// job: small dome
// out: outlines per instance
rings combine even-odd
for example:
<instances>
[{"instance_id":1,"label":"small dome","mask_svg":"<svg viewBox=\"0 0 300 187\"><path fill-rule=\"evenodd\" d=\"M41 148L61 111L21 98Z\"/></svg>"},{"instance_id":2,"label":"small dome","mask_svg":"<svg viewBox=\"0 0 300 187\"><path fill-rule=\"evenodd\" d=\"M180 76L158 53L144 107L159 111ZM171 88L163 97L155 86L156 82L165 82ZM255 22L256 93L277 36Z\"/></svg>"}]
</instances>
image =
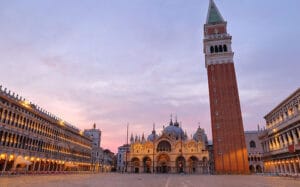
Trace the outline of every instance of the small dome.
<instances>
[{"instance_id":1,"label":"small dome","mask_svg":"<svg viewBox=\"0 0 300 187\"><path fill-rule=\"evenodd\" d=\"M203 129L199 127L198 128L196 132L193 136L193 138L194 140L199 142L199 141L203 142L207 142L207 135L205 133L204 129Z\"/></svg>"},{"instance_id":2,"label":"small dome","mask_svg":"<svg viewBox=\"0 0 300 187\"><path fill-rule=\"evenodd\" d=\"M153 138L158 139L158 135L156 134L152 134L154 133L150 134L147 138L147 141L152 141L155 139Z\"/></svg>"}]
</instances>

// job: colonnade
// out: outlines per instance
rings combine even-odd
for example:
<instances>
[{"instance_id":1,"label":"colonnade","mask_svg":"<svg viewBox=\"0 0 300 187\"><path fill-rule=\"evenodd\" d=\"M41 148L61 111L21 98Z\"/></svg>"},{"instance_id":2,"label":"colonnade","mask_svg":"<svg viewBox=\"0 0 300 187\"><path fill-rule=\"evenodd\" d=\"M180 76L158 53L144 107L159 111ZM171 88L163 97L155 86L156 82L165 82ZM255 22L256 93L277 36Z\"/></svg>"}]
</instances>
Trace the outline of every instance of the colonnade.
<instances>
[{"instance_id":1,"label":"colonnade","mask_svg":"<svg viewBox=\"0 0 300 187\"><path fill-rule=\"evenodd\" d=\"M263 148L264 152L268 152L277 150L281 149L286 148L290 145L295 145L299 144L300 140L300 127L298 124L298 126L282 132L280 132L275 136L273 136L262 143Z\"/></svg>"},{"instance_id":2,"label":"colonnade","mask_svg":"<svg viewBox=\"0 0 300 187\"><path fill-rule=\"evenodd\" d=\"M132 173L183 173L188 173L193 174L191 173L200 174L206 174L210 173L210 170L209 163L205 157L203 160L199 160L195 157L190 157L186 161L186 158L178 156L175 161L171 161L167 155L164 155L169 159L165 160L165 159L160 160L159 157L153 162L151 158L147 157L145 157L142 159L135 157L130 160L128 164L128 171Z\"/></svg>"},{"instance_id":3,"label":"colonnade","mask_svg":"<svg viewBox=\"0 0 300 187\"><path fill-rule=\"evenodd\" d=\"M8 154L2 153L0 156L0 174L14 174L21 173L19 174L26 173L57 173L65 171L91 171L91 164L82 162L76 162L61 160L56 160L43 158L39 158L26 156L15 154Z\"/></svg>"},{"instance_id":4,"label":"colonnade","mask_svg":"<svg viewBox=\"0 0 300 187\"><path fill-rule=\"evenodd\" d=\"M264 162L265 172L272 173L285 174L296 175L300 175L300 161L299 157L293 157L295 158L280 159L273 161Z\"/></svg>"}]
</instances>

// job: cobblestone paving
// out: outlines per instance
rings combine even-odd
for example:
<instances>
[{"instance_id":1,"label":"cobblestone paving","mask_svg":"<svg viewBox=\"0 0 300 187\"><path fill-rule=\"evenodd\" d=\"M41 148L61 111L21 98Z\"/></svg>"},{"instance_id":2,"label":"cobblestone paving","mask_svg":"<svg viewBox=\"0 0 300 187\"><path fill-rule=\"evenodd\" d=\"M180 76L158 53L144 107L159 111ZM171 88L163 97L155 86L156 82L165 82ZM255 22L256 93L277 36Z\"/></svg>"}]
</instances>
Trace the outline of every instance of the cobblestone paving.
<instances>
[{"instance_id":1,"label":"cobblestone paving","mask_svg":"<svg viewBox=\"0 0 300 187\"><path fill-rule=\"evenodd\" d=\"M212 187L216 186L227 187L294 187L300 187L300 178L295 179L284 177L260 176L253 175L245 176L234 175L230 176L220 175L216 176L206 175L173 175L139 174L120 174L115 173L111 174L105 174L63 175L28 176L22 176L0 177L0 187L78 187L149 187Z\"/></svg>"}]
</instances>

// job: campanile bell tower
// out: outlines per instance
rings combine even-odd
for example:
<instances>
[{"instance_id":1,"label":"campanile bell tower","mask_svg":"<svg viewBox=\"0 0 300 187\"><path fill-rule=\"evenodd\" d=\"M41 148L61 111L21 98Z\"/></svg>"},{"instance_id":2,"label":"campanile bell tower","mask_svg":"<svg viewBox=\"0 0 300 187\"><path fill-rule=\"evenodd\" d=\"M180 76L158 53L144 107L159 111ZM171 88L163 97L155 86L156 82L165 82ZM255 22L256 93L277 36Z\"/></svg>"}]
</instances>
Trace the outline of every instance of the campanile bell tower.
<instances>
[{"instance_id":1,"label":"campanile bell tower","mask_svg":"<svg viewBox=\"0 0 300 187\"><path fill-rule=\"evenodd\" d=\"M244 131L241 112L238 90L234 65L233 58L234 54L231 47L232 36L227 33L227 23L223 18L213 0L210 0L206 23L204 26L204 44L205 64L207 69L209 90L211 118L212 132L214 150L215 172L218 174L244 174L249 173L248 158L245 142Z\"/></svg>"}]
</instances>

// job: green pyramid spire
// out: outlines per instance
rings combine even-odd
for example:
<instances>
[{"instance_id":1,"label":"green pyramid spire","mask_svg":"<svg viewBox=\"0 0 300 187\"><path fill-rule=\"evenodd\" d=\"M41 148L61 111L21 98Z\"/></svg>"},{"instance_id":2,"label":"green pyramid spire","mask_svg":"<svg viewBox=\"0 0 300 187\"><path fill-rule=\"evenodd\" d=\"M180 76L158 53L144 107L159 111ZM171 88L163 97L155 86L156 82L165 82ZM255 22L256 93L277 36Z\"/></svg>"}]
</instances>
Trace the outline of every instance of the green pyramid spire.
<instances>
[{"instance_id":1,"label":"green pyramid spire","mask_svg":"<svg viewBox=\"0 0 300 187\"><path fill-rule=\"evenodd\" d=\"M213 0L210 0L209 7L208 11L206 24L213 24L225 22L223 18L218 9Z\"/></svg>"}]
</instances>

